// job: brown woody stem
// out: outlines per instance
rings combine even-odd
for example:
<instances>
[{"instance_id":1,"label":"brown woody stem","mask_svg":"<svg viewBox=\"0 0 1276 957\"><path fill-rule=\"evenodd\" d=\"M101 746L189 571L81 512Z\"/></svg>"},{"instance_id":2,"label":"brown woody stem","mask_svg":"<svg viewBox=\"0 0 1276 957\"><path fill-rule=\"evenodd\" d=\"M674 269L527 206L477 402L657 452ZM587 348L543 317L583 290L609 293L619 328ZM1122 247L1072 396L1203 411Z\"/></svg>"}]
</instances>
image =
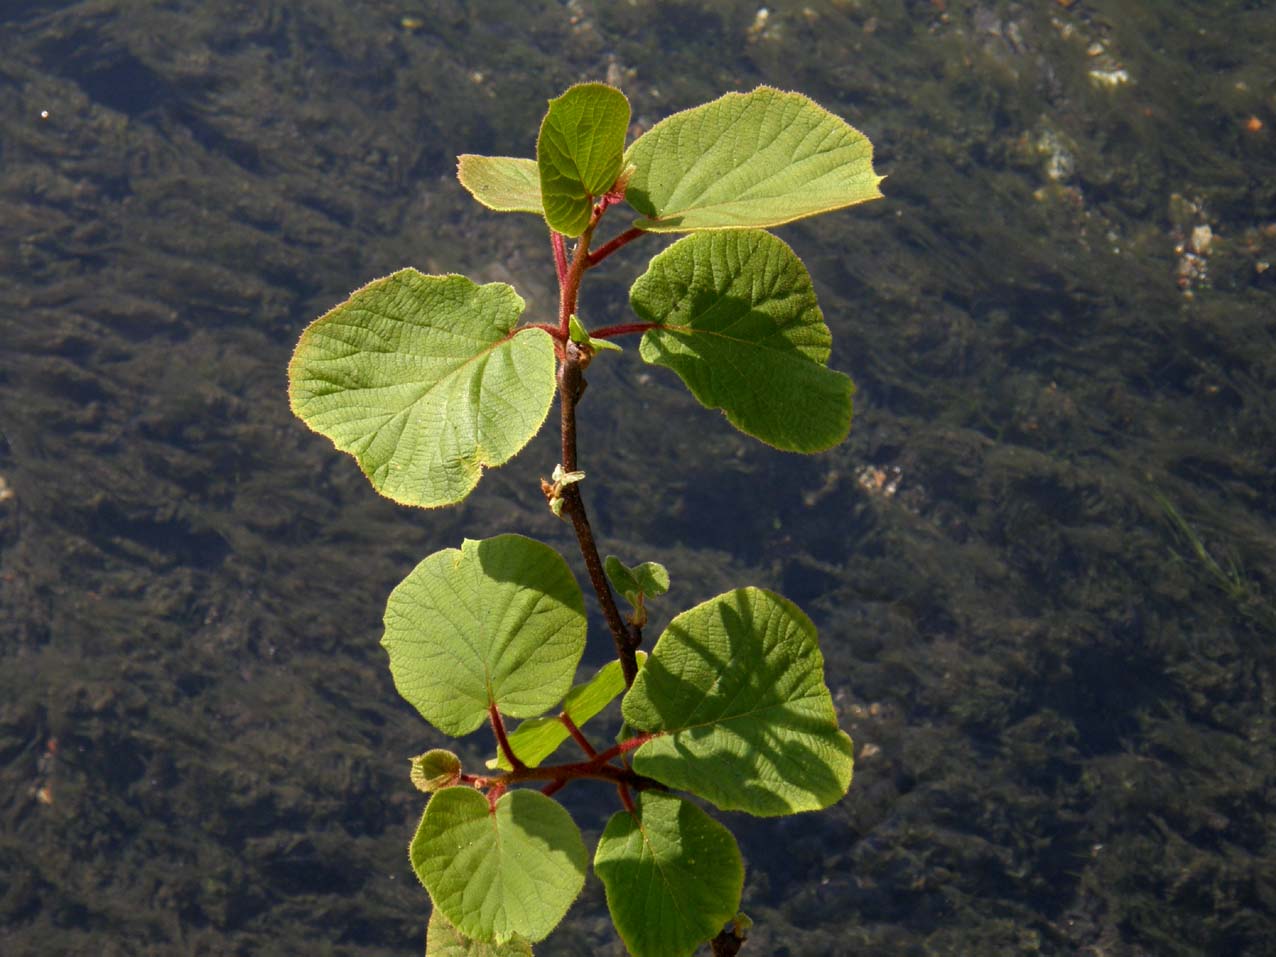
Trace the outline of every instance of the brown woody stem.
<instances>
[{"instance_id":1,"label":"brown woody stem","mask_svg":"<svg viewBox=\"0 0 1276 957\"><path fill-rule=\"evenodd\" d=\"M631 686L637 674L636 650L642 634L624 620L618 608L606 577L578 485L574 483L562 488L563 513L571 521L593 587L613 638L626 686ZM576 432L575 408L584 384L582 373L582 351L578 344L568 341L566 345L564 358L559 373L559 388L562 440L562 465L565 472L577 471Z\"/></svg>"},{"instance_id":2,"label":"brown woody stem","mask_svg":"<svg viewBox=\"0 0 1276 957\"><path fill-rule=\"evenodd\" d=\"M574 483L562 488L562 512L571 522L593 587L613 638L626 686L631 686L637 674L636 650L641 641L641 632L623 620L606 577L578 485ZM585 388L583 370L593 356L589 349L569 340L564 343L558 374L563 470L569 472L578 471L576 427L576 406ZM606 204L598 204L589 225L580 237L560 288L560 329L566 337L570 318L576 310L581 279L589 261L589 241ZM559 240L555 240L555 251L559 249Z\"/></svg>"}]
</instances>

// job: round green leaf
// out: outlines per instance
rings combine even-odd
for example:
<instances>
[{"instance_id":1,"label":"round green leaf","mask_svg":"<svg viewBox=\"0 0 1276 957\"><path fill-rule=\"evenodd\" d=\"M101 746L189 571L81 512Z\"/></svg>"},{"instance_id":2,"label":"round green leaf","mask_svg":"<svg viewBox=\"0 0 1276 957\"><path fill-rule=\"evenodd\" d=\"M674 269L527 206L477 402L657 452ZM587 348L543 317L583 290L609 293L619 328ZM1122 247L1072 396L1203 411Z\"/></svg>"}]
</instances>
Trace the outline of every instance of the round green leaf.
<instances>
[{"instance_id":1,"label":"round green leaf","mask_svg":"<svg viewBox=\"0 0 1276 957\"><path fill-rule=\"evenodd\" d=\"M304 330L288 368L291 408L308 426L330 438L339 450L351 453L378 492L402 504L432 507L459 502L475 487L483 467L504 464L534 436L545 419L556 389L553 339L541 329L514 330L525 304L509 285L495 283L479 286L462 276L427 276L408 268L368 284Z\"/></svg>"},{"instance_id":2,"label":"round green leaf","mask_svg":"<svg viewBox=\"0 0 1276 957\"><path fill-rule=\"evenodd\" d=\"M801 610L779 595L753 587L722 594L677 616L662 634L622 704L623 716L630 726L656 735L633 752L632 768L671 787L693 791L720 808L770 816L823 808L839 800L848 790L852 773L851 739L839 729L830 694L823 680L823 663L814 626Z\"/></svg>"},{"instance_id":3,"label":"round green leaf","mask_svg":"<svg viewBox=\"0 0 1276 957\"><path fill-rule=\"evenodd\" d=\"M689 957L699 945L713 937L738 910L745 871L737 844L730 832L695 805L675 796L647 790L636 799L637 815L618 811L610 820L597 846L593 868L603 883L611 916L629 952L637 957Z\"/></svg>"},{"instance_id":4,"label":"round green leaf","mask_svg":"<svg viewBox=\"0 0 1276 957\"><path fill-rule=\"evenodd\" d=\"M629 124L630 112L628 101L619 90L599 82L575 85L559 97L549 101L549 109L542 123L537 144L537 162L540 174L540 186L546 221L551 229L570 237L579 236L588 225L594 200L612 188L622 169L625 138Z\"/></svg>"},{"instance_id":5,"label":"round green leaf","mask_svg":"<svg viewBox=\"0 0 1276 957\"><path fill-rule=\"evenodd\" d=\"M779 449L809 453L830 448L844 439L851 425L853 385L847 376L826 367L831 339L804 264L783 241L759 229L695 234L683 238L652 259L648 269L631 288L631 306L643 321L658 324L644 334L639 351L645 361L673 369L703 406L723 409L733 426Z\"/></svg>"},{"instance_id":6,"label":"round green leaf","mask_svg":"<svg viewBox=\"0 0 1276 957\"><path fill-rule=\"evenodd\" d=\"M536 161L531 159L463 154L458 157L458 179L462 185L479 203L495 211L542 213L540 175Z\"/></svg>"},{"instance_id":7,"label":"round green leaf","mask_svg":"<svg viewBox=\"0 0 1276 957\"><path fill-rule=\"evenodd\" d=\"M558 703L569 689L584 648L586 628L583 597L567 562L549 546L518 535L503 535L481 541L465 540L461 549L447 549L428 556L393 590L387 602L383 645L389 654L391 671L398 691L432 724L454 737L471 732L488 720L488 705L494 702L501 713L516 717L537 715Z\"/></svg>"},{"instance_id":8,"label":"round green leaf","mask_svg":"<svg viewBox=\"0 0 1276 957\"><path fill-rule=\"evenodd\" d=\"M628 185L626 199L643 217L635 225L648 231L668 232L774 226L878 198L881 179L872 168L872 144L863 134L803 95L762 86L747 94L730 93L712 102L666 117L631 144L624 160L637 168Z\"/></svg>"},{"instance_id":9,"label":"round green leaf","mask_svg":"<svg viewBox=\"0 0 1276 957\"><path fill-rule=\"evenodd\" d=\"M503 944L470 940L464 936L435 908L431 913L427 928L425 957L533 957L530 942L518 936Z\"/></svg>"},{"instance_id":10,"label":"round green leaf","mask_svg":"<svg viewBox=\"0 0 1276 957\"><path fill-rule=\"evenodd\" d=\"M587 854L579 830L564 807L536 791L520 790L505 793L492 809L486 797L467 786L441 790L430 799L409 849L411 863L439 912L466 938L503 944L520 937L533 942L544 938L561 920L583 887Z\"/></svg>"}]
</instances>

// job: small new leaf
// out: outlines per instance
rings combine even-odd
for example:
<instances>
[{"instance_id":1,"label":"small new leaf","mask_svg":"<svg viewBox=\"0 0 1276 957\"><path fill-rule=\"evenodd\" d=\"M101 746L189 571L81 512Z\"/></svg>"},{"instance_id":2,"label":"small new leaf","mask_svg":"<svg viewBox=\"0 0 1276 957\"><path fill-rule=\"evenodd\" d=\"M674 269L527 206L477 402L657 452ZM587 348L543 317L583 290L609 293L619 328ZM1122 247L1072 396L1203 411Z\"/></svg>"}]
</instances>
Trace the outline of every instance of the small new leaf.
<instances>
[{"instance_id":1,"label":"small new leaf","mask_svg":"<svg viewBox=\"0 0 1276 957\"><path fill-rule=\"evenodd\" d=\"M694 804L675 796L647 790L636 798L637 815L622 810L611 817L595 852L594 869L603 883L611 916L630 953L637 957L689 957L699 945L713 937L738 910L745 871L738 847L731 833Z\"/></svg>"},{"instance_id":2,"label":"small new leaf","mask_svg":"<svg viewBox=\"0 0 1276 957\"><path fill-rule=\"evenodd\" d=\"M823 662L813 624L795 605L776 594L752 587L722 594L675 617L658 640L646 664L622 702L622 713L629 726L655 735L632 753L633 770L672 787L692 791L724 810L740 810L764 817L825 808L846 794L852 775L852 740L840 729L823 673Z\"/></svg>"},{"instance_id":3,"label":"small new leaf","mask_svg":"<svg viewBox=\"0 0 1276 957\"><path fill-rule=\"evenodd\" d=\"M582 471L565 471L561 463L555 465L555 467L552 473L552 481L561 488L573 484L583 481L586 477L586 473Z\"/></svg>"},{"instance_id":4,"label":"small new leaf","mask_svg":"<svg viewBox=\"0 0 1276 957\"><path fill-rule=\"evenodd\" d=\"M543 214L539 171L536 160L523 158L485 156L473 154L463 154L458 157L458 179L462 185L481 204L495 211Z\"/></svg>"},{"instance_id":5,"label":"small new leaf","mask_svg":"<svg viewBox=\"0 0 1276 957\"><path fill-rule=\"evenodd\" d=\"M654 562L645 562L631 568L614 556L607 556L604 562L604 570L613 587L633 604L637 604L641 595L655 597L667 593L670 583L668 571L662 564Z\"/></svg>"},{"instance_id":6,"label":"small new leaf","mask_svg":"<svg viewBox=\"0 0 1276 957\"><path fill-rule=\"evenodd\" d=\"M586 83L572 87L561 96L549 101L549 109L542 123L537 144L537 160L545 219L551 229L569 237L579 237L589 224L594 200L611 190L623 168L624 142L631 116L628 101L620 91L604 84Z\"/></svg>"},{"instance_id":7,"label":"small new leaf","mask_svg":"<svg viewBox=\"0 0 1276 957\"><path fill-rule=\"evenodd\" d=\"M562 805L534 790L507 791L492 808L484 795L465 786L444 789L431 797L409 849L411 864L439 910L463 937L502 945L520 937L532 942L543 939L560 921L584 885L587 853L578 828Z\"/></svg>"},{"instance_id":8,"label":"small new leaf","mask_svg":"<svg viewBox=\"0 0 1276 957\"><path fill-rule=\"evenodd\" d=\"M410 777L412 782L420 791L430 793L459 783L461 776L461 764L459 759L454 753L444 749L433 749L411 759Z\"/></svg>"},{"instance_id":9,"label":"small new leaf","mask_svg":"<svg viewBox=\"0 0 1276 957\"><path fill-rule=\"evenodd\" d=\"M398 692L438 729L455 736L470 733L488 720L491 703L503 714L518 717L536 716L558 703L570 687L585 644L586 621L582 594L570 569L560 555L548 546L518 535L503 535L480 541L465 540L461 549L445 549L426 558L393 590L386 605L383 645L390 657L390 667Z\"/></svg>"},{"instance_id":10,"label":"small new leaf","mask_svg":"<svg viewBox=\"0 0 1276 957\"><path fill-rule=\"evenodd\" d=\"M596 339L590 336L588 332L574 313L569 318L569 334L573 342L587 346L595 353L601 350L623 352L621 347L612 341L604 339Z\"/></svg>"}]
</instances>

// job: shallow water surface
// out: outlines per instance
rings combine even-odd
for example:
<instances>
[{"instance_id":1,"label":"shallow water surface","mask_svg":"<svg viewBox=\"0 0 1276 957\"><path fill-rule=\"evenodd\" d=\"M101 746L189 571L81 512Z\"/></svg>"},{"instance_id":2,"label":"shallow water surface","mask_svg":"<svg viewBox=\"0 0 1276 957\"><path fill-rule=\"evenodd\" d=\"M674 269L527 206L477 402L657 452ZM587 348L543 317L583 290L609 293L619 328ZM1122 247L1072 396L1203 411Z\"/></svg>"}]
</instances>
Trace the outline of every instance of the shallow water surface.
<instances>
[{"instance_id":1,"label":"shallow water surface","mask_svg":"<svg viewBox=\"0 0 1276 957\"><path fill-rule=\"evenodd\" d=\"M0 8L0 953L9 954L419 954L429 907L403 852L421 810L405 758L443 742L395 695L378 642L386 594L430 550L505 531L528 533L577 555L536 484L558 458L550 435L489 475L464 508L424 513L380 501L352 463L288 414L284 368L300 329L363 282L403 265L516 283L537 322L554 310L548 243L535 218L490 214L471 203L452 178L457 152L530 155L545 100L582 78L621 82L640 123L759 82L804 91L872 137L887 199L780 230L809 265L835 340L833 362L858 382L855 428L843 447L809 459L774 452L738 434L630 350L592 366L580 442L602 550L669 565L675 588L654 610L651 636L678 610L739 584L778 588L820 626L829 680L858 759L851 795L830 811L771 821L728 815L749 867L743 906L757 924L744 954L1274 954L1276 855L1269 811L1276 780L1276 412L1276 12L1257 2L824 0L761 11L756 2L175 2L15 2ZM581 316L593 325L623 321L629 285L660 240L635 244L588 277ZM592 876L582 901L538 954L620 953ZM585 788L568 798L591 838L605 815ZM594 621L590 661L606 655L605 631Z\"/></svg>"}]
</instances>

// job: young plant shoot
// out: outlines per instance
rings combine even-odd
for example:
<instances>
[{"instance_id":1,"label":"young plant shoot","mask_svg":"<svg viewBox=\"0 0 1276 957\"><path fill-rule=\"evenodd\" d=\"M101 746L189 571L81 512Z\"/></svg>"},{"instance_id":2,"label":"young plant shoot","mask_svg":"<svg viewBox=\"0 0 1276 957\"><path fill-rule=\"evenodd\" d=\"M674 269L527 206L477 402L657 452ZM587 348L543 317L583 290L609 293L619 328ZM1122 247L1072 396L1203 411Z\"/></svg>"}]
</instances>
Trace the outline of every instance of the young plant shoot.
<instances>
[{"instance_id":1,"label":"young plant shoot","mask_svg":"<svg viewBox=\"0 0 1276 957\"><path fill-rule=\"evenodd\" d=\"M432 508L461 502L477 485L485 468L505 464L539 432L557 395L562 456L541 482L548 506L574 529L593 594L610 631L616 659L589 676L577 673L586 642L586 600L566 560L548 545L512 533L461 544L424 558L388 596L383 642L397 689L432 726L453 737L490 726L494 755L484 768L463 768L456 754L435 748L412 761L411 780L430 796L410 848L410 862L432 900L426 950L429 955L525 955L560 922L582 889L591 855L575 822L553 795L571 783L593 781L617 806L591 856L618 933L634 957L680 957L711 941L716 954L737 952L749 922L739 912L745 867L733 835L687 794L719 809L770 817L826 808L845 795L852 777L852 743L838 725L813 624L794 603L752 586L721 594L675 616L646 654L642 649L649 605L670 587L667 569L654 562L600 556L585 507L575 419L589 363L624 337L638 336L641 360L673 371L703 406L720 409L735 428L781 450L813 454L842 442L851 426L853 385L846 375L827 367L831 338L803 262L767 228L879 198L871 144L860 132L800 94L762 87L671 115L627 145L630 105L619 89L587 82L550 101L532 159L462 155L457 172L462 185L488 209L543 216L560 293L556 322L521 322L525 301L508 285L403 269L363 287L304 330L288 368L291 408L307 425L353 456L377 492L401 504ZM593 328L576 307L583 277L611 253L652 233L686 234L654 256L630 289L633 322ZM591 740L586 727L618 696L624 723L620 741ZM602 221L622 219L610 240L594 244Z\"/></svg>"}]
</instances>

